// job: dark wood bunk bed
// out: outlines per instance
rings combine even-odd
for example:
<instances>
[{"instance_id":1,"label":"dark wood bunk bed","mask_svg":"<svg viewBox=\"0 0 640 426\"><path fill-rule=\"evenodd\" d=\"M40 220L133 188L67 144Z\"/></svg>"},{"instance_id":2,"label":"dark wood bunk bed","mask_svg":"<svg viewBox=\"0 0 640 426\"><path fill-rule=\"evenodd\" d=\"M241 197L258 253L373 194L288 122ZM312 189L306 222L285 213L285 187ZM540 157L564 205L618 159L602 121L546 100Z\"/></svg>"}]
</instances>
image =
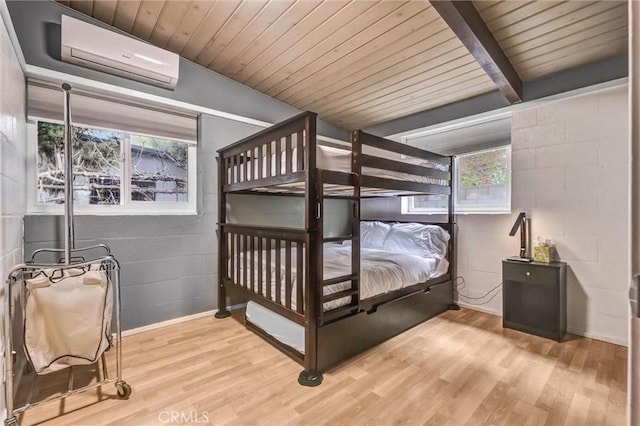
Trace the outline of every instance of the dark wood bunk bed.
<instances>
[{"instance_id":1,"label":"dark wood bunk bed","mask_svg":"<svg viewBox=\"0 0 640 426\"><path fill-rule=\"evenodd\" d=\"M322 382L322 372L450 308L457 308L453 299L453 280L455 276L454 223L452 188L453 159L358 131L352 133L349 171L319 169L317 159L316 114L307 111L219 150L219 222L218 227L219 251L218 318L230 317L228 306L253 301L304 328L304 351L299 351L275 338L245 318L245 325L304 366L297 381L302 385L315 386ZM450 234L446 254L449 265L445 275L365 299L360 299L360 199L365 197L440 194L448 198L447 222L435 223ZM304 197L305 228L290 228L227 223L227 195L236 193ZM347 199L353 206L349 220L350 236L323 238L323 202L325 198ZM351 273L326 280L323 274L323 244L349 241L351 246ZM410 164L363 153L363 149L394 153L431 162L427 165ZM419 181L395 179L362 173L363 167L395 173L400 172L422 177ZM324 304L338 299L349 300L343 306L325 311ZM348 288L329 294L323 293L324 287L340 284ZM433 162L445 165L444 169L432 167ZM267 267L273 262L280 267Z\"/></svg>"}]
</instances>

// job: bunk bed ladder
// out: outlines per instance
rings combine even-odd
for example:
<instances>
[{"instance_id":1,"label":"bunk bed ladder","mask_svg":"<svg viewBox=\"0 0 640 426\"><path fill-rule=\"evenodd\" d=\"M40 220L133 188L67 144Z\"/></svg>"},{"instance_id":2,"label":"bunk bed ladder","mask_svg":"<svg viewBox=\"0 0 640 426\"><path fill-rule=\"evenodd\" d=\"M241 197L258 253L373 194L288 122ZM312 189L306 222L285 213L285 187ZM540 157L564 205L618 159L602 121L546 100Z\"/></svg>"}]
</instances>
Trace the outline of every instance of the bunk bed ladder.
<instances>
[{"instance_id":1,"label":"bunk bed ladder","mask_svg":"<svg viewBox=\"0 0 640 426\"><path fill-rule=\"evenodd\" d=\"M343 304L336 308L325 312L323 308L320 312L320 325L343 317L350 314L358 311L360 306L360 297L359 293L360 283L360 232L359 227L360 217L359 213L360 209L360 204L359 197L355 196L342 197L349 200L352 205L352 215L350 220L349 231L350 235L344 236L323 238L323 243L332 242L338 242L351 241L351 270L349 274L322 280L323 297L322 295L322 305L340 299L350 297L351 299L347 304ZM324 294L324 288L347 282L351 282L348 288L328 294ZM357 176L354 175L354 193L358 192L357 181Z\"/></svg>"},{"instance_id":2,"label":"bunk bed ladder","mask_svg":"<svg viewBox=\"0 0 640 426\"><path fill-rule=\"evenodd\" d=\"M322 309L320 313L320 325L356 313L360 310L360 188L360 162L361 146L357 137L358 132L354 132L354 137L352 143L352 155L351 166L352 172L349 176L349 182L353 189L352 196L341 197L350 201L352 209L349 227L350 236L324 238L323 242L351 241L351 270L350 274L323 280L322 287L325 287L350 281L350 286L346 289L328 294L323 293L322 300L323 304L348 297L352 298L349 302L326 312Z\"/></svg>"}]
</instances>

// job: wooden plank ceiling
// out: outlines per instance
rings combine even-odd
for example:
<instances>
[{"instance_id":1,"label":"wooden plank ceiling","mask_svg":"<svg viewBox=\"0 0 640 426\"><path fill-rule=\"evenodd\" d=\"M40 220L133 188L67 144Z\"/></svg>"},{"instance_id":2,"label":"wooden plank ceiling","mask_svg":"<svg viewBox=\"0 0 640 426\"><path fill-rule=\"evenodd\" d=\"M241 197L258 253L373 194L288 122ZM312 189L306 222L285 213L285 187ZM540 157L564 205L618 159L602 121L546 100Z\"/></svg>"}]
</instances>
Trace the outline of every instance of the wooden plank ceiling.
<instances>
[{"instance_id":1,"label":"wooden plank ceiling","mask_svg":"<svg viewBox=\"0 0 640 426\"><path fill-rule=\"evenodd\" d=\"M473 1L476 8L522 79L526 81L542 77L557 72L625 53L627 51L628 33L627 1L571 1L565 2L543 1L509 1L501 2L483 1Z\"/></svg>"},{"instance_id":2,"label":"wooden plank ceiling","mask_svg":"<svg viewBox=\"0 0 640 426\"><path fill-rule=\"evenodd\" d=\"M496 86L428 1L267 0L169 1L147 0L85 0L59 2L97 19L303 110L316 111L322 119L345 129L362 128L495 90ZM509 0L502 2L476 1L474 5L522 79L526 81L625 52L627 47L627 10L625 1L606 1L538 2Z\"/></svg>"}]
</instances>

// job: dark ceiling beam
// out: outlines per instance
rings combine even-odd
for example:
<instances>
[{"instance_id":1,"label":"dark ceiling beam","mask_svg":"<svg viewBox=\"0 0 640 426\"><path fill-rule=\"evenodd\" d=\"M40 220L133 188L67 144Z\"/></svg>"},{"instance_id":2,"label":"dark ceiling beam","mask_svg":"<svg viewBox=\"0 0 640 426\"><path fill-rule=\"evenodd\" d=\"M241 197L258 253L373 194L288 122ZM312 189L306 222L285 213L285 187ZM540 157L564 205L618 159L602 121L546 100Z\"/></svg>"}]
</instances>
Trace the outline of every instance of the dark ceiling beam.
<instances>
[{"instance_id":1,"label":"dark ceiling beam","mask_svg":"<svg viewBox=\"0 0 640 426\"><path fill-rule=\"evenodd\" d=\"M431 4L457 36L497 86L499 90L511 104L522 101L522 81L511 63L503 51L471 1L439 0L430 0Z\"/></svg>"}]
</instances>

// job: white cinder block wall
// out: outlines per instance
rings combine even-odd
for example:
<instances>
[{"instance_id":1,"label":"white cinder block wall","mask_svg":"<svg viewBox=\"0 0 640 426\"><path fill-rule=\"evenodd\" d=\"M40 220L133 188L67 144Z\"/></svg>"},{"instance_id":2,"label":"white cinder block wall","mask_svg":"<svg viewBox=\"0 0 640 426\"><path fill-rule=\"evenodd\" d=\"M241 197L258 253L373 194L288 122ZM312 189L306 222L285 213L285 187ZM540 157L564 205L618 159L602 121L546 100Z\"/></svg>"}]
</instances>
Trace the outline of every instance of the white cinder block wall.
<instances>
[{"instance_id":1,"label":"white cinder block wall","mask_svg":"<svg viewBox=\"0 0 640 426\"><path fill-rule=\"evenodd\" d=\"M25 105L26 97L24 77L15 52L10 41L4 22L0 19L1 24L0 33L0 164L0 212L2 223L0 244L2 259L2 277L4 277L8 265L22 262L22 220L25 210Z\"/></svg>"},{"instance_id":2,"label":"white cinder block wall","mask_svg":"<svg viewBox=\"0 0 640 426\"><path fill-rule=\"evenodd\" d=\"M1 220L0 237L0 282L4 282L11 267L16 264L21 263L23 259L22 246L22 222L26 207L25 196L25 143L26 139L25 108L25 80L17 57L9 38L4 22L0 16L0 177L0 216ZM0 413L5 410L3 387L0 386ZM4 311L4 301L0 297L0 316ZM4 337L0 341L0 351L4 350ZM4 0L0 0L0 7L5 7Z\"/></svg>"},{"instance_id":3,"label":"white cinder block wall","mask_svg":"<svg viewBox=\"0 0 640 426\"><path fill-rule=\"evenodd\" d=\"M568 330L573 333L626 345L628 320L627 291L630 278L630 233L629 198L630 160L629 155L627 90L627 86L571 98L514 113L512 119L512 215L485 215L459 216L459 273L468 285L460 291L469 296L479 297L501 281L501 260L508 256L518 254L519 238L507 236L518 211L525 211L532 218L532 237L542 235L555 241L560 258L568 263ZM481 308L501 315L502 310L501 293ZM459 300L465 306L465 298Z\"/></svg>"}]
</instances>

